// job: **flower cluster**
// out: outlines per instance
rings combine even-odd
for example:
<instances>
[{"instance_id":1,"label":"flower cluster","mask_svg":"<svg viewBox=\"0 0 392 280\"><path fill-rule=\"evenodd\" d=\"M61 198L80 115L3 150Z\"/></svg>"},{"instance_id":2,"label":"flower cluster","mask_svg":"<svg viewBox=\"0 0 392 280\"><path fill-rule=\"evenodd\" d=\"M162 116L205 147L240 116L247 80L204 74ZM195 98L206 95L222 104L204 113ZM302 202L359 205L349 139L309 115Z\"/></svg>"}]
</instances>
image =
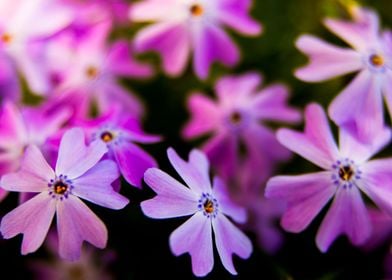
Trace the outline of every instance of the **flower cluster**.
<instances>
[{"instance_id":1,"label":"flower cluster","mask_svg":"<svg viewBox=\"0 0 392 280\"><path fill-rule=\"evenodd\" d=\"M193 275L204 277L214 269L215 255L230 274L237 275L232 256L248 259L256 248L273 255L281 248L285 236L276 223L281 218L281 228L296 233L305 230L324 208L330 205L316 235L316 243L319 250L326 253L338 236L346 235L353 245L367 249L378 246L391 233L392 205L392 158L371 159L391 142L392 132L384 118L383 97L392 116L392 32L381 29L377 12L358 6L350 6L350 20L326 19L323 24L350 47L335 46L312 35L301 35L294 45L309 58L309 62L295 71L294 75L304 82L319 82L354 72L355 76L331 102L327 114L321 105L312 102L304 107L304 132L280 127L284 125L299 125L302 120L300 106L291 106L289 86L281 82L272 83L257 71L234 72L234 67L241 63L240 43L235 40L243 35L256 37L262 34L264 26L251 15L253 0L141 0L130 3L124 0L3 0L0 6L0 203L12 203L11 191L19 193L18 205L1 217L0 232L5 240L22 234L21 255L36 252L46 240L51 256L57 251L60 258L49 264L34 265L41 278L56 278L56 269L73 276L72 269L80 269L91 278L110 277L104 272L98 274L92 263L94 247L105 249L109 239L108 226L95 214L97 206L117 210L138 202L145 216L156 219L188 217L168 237L168 247L175 256L189 253ZM147 84L157 79L173 79L189 75L204 86L203 90L192 90L186 97L188 120L181 120L182 128L177 128L178 143L174 141L166 130L155 129L154 122L163 124L168 129L173 126L168 120L150 118L147 93L131 90L141 82ZM303 175L277 176L279 168L290 160L294 152L323 170ZM162 146L179 177L173 177L157 167L166 157L157 157ZM149 189L156 194L140 201L127 196ZM181 158L182 147L167 148L186 141L190 146L188 160ZM328 120L328 115L338 128L339 144L335 142ZM155 67L148 51L158 54L163 68ZM142 125L148 117L151 130L157 130L156 134L146 132ZM214 70L214 63L220 63L226 74ZM87 250L82 246L85 241L94 246Z\"/></svg>"}]
</instances>

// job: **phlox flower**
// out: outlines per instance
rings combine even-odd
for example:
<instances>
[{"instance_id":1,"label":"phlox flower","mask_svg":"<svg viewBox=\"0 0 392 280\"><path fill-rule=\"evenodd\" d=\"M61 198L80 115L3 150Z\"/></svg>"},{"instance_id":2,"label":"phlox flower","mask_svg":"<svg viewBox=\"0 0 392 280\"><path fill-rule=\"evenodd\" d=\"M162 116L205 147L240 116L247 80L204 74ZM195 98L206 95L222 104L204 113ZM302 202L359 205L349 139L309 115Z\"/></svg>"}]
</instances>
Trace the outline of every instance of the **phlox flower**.
<instances>
[{"instance_id":1,"label":"phlox flower","mask_svg":"<svg viewBox=\"0 0 392 280\"><path fill-rule=\"evenodd\" d=\"M235 44L225 31L225 25L245 35L257 35L261 33L261 26L248 15L252 0L217 0L213 1L203 0L146 0L132 4L130 10L130 20L137 22L154 22L136 34L135 41L136 50L141 52L154 50L160 53L163 61L163 68L166 73L173 76L178 76L184 71L190 56L193 52L193 64L195 73L199 78L204 79L208 77L210 67L216 60L227 66L234 66L239 60L239 51Z\"/></svg>"},{"instance_id":2,"label":"phlox flower","mask_svg":"<svg viewBox=\"0 0 392 280\"><path fill-rule=\"evenodd\" d=\"M112 26L110 21L106 20L84 29L83 34L77 36L74 31L68 30L57 36L46 47L48 70L52 78L54 93L50 96L52 102L73 104L77 115L86 117L94 104L100 113L106 113L114 104L122 106L124 110L138 116L143 115L143 107L140 100L119 83L119 77L138 78L149 77L152 73L152 69L149 65L139 62L132 58L132 51L128 42L124 40L119 40L109 44L108 39Z\"/></svg>"},{"instance_id":3,"label":"phlox flower","mask_svg":"<svg viewBox=\"0 0 392 280\"><path fill-rule=\"evenodd\" d=\"M392 113L392 36L391 32L380 33L378 16L373 12L358 7L354 12L354 21L347 21L331 19L325 19L324 24L327 28L350 46L350 48L336 46L310 35L303 35L296 42L296 47L310 58L309 64L297 70L295 74L299 79L310 82L317 82L322 81L353 72L359 72L345 89L333 100L329 107L329 114L332 120L339 126L343 125L352 131L364 141L370 141L372 137L384 124L382 95L385 97L390 113Z\"/></svg>"},{"instance_id":4,"label":"phlox flower","mask_svg":"<svg viewBox=\"0 0 392 280\"><path fill-rule=\"evenodd\" d=\"M84 128L90 141L99 141L103 143L107 146L108 150L107 158L114 160L118 165L120 171L126 181L132 185L141 188L144 173L149 168L158 166L154 158L136 144L146 144L159 142L161 138L159 136L147 134L141 129L139 120L135 118L130 114L115 109L101 117L93 120L76 122L76 124Z\"/></svg>"},{"instance_id":5,"label":"phlox flower","mask_svg":"<svg viewBox=\"0 0 392 280\"><path fill-rule=\"evenodd\" d=\"M0 52L4 52L15 64L17 68L24 76L33 92L42 94L48 92L47 81L48 77L43 69L41 58L40 44L66 27L72 22L73 16L72 12L57 1L49 0L11 0L13 1L2 0L0 3Z\"/></svg>"},{"instance_id":6,"label":"phlox flower","mask_svg":"<svg viewBox=\"0 0 392 280\"><path fill-rule=\"evenodd\" d=\"M390 141L391 133L389 129L379 130L371 144L365 144L355 138L343 128L339 130L339 149L336 145L329 127L326 116L322 108L316 104L311 104L306 108L305 117L306 123L304 133L283 129L279 130L277 134L278 140L289 149L322 168L325 171L296 176L275 176L268 181L265 193L267 198L282 199L287 202L287 209L282 218L281 223L284 229L295 233L303 231L333 197L332 203L317 233L316 242L319 249L323 252L327 251L332 242L341 234L345 234L354 245L361 245L370 237L372 230L370 218L361 194L362 193L368 197L381 209L392 216L392 176L392 159L368 160Z\"/></svg>"},{"instance_id":7,"label":"phlox flower","mask_svg":"<svg viewBox=\"0 0 392 280\"><path fill-rule=\"evenodd\" d=\"M111 183L118 178L119 174L115 163L109 160L99 161L107 151L106 145L97 141L86 147L83 130L75 128L65 132L60 144L55 170L47 163L37 146L31 145L26 148L25 155L20 170L15 173L10 173L3 176L0 183L1 187L9 191L38 193L33 197L4 216L1 221L0 230L3 237L8 239L22 233L23 237L21 252L24 255L35 251L42 245L54 216L56 213L57 228L59 239L59 253L62 258L69 260L77 260L80 256L82 241L87 241L97 247L105 248L107 240L107 230L104 224L79 198L85 199L93 203L112 209L120 209L126 206L130 201L113 190Z\"/></svg>"},{"instance_id":8,"label":"phlox flower","mask_svg":"<svg viewBox=\"0 0 392 280\"><path fill-rule=\"evenodd\" d=\"M288 91L283 84L275 84L259 90L263 78L258 73L248 73L237 76L227 76L222 78L216 83L215 90L217 97L216 101L200 93L194 93L189 97L188 106L192 118L183 129L183 136L188 139L194 138L206 135L211 135L202 148L208 156L214 168L216 168L221 176L227 179L241 166L245 164L249 165L250 170L249 174L254 175L253 171L258 172L260 180L266 177L261 173L269 174L274 162L287 159L290 155L289 151L278 143L272 130L264 123L269 122L286 122L293 123L300 120L299 112L287 105Z\"/></svg>"},{"instance_id":9,"label":"phlox flower","mask_svg":"<svg viewBox=\"0 0 392 280\"><path fill-rule=\"evenodd\" d=\"M18 77L16 74L17 72L14 65L9 57L0 51L0 91L1 95L0 102L0 107L6 101L19 102L21 98L21 90Z\"/></svg>"},{"instance_id":10,"label":"phlox flower","mask_svg":"<svg viewBox=\"0 0 392 280\"><path fill-rule=\"evenodd\" d=\"M241 223L246 221L246 212L231 202L224 184L217 176L214 180L212 188L209 176L209 164L205 155L199 151L193 150L190 154L188 163L181 159L173 149L168 149L168 156L171 163L188 187L179 182L159 169L153 168L146 171L145 178L146 183L156 192L157 196L141 203L141 208L148 217L161 219L193 215L188 220L174 231L170 236L170 247L173 253L177 256L187 252L191 255L193 273L197 276L206 276L212 269L214 264L213 247L213 232L218 253L225 268L232 274L237 273L233 265L232 258L233 253L242 258L248 258L252 251L252 245L248 237L243 233L228 219L226 215Z\"/></svg>"}]
</instances>

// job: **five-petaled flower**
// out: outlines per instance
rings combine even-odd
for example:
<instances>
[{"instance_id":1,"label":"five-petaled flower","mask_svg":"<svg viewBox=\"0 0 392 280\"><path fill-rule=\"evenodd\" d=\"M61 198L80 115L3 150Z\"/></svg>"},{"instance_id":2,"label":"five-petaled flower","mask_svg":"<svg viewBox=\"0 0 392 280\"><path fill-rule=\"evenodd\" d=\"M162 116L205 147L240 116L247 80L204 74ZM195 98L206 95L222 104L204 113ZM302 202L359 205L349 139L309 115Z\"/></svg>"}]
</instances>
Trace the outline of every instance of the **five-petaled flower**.
<instances>
[{"instance_id":1,"label":"five-petaled flower","mask_svg":"<svg viewBox=\"0 0 392 280\"><path fill-rule=\"evenodd\" d=\"M113 190L111 184L119 175L116 164L109 160L99 161L107 151L106 145L97 141L88 146L85 145L84 132L77 127L66 132L61 141L55 170L47 163L39 149L32 144L26 149L24 159L18 172L4 175L1 180L1 187L9 191L28 192L38 193L34 197L19 206L3 217L0 227L1 234L7 239L15 236L20 233L24 234L21 252L25 254L36 251L42 244L46 236L54 216L56 213L57 226L59 238L59 253L61 257L70 260L79 259L82 242L85 240L97 247L105 248L107 240L107 230L103 222L81 201L79 197L107 208L120 209L128 204L129 200Z\"/></svg>"},{"instance_id":2,"label":"five-petaled flower","mask_svg":"<svg viewBox=\"0 0 392 280\"><path fill-rule=\"evenodd\" d=\"M391 133L389 129L380 130L374 137L373 144L364 144L356 139L344 129L340 129L339 140L339 150L335 143L325 114L320 105L312 104L306 108L306 121L305 132L301 133L286 129L279 130L277 134L278 140L284 145L291 150L324 169L326 171L297 176L275 176L268 181L265 194L269 198L282 199L287 202L287 209L282 218L282 226L287 230L293 232L299 232L305 229L332 197L334 197L332 204L317 233L316 242L320 250L325 252L338 235L346 234L354 245L361 245L369 238L372 229L368 212L361 196L361 191L383 210L392 215L392 159L368 160L390 141Z\"/></svg>"},{"instance_id":3,"label":"five-petaled flower","mask_svg":"<svg viewBox=\"0 0 392 280\"><path fill-rule=\"evenodd\" d=\"M190 153L189 162L182 160L173 149L168 149L168 156L171 163L179 174L189 187L185 186L167 174L156 168L148 169L145 175L145 181L158 195L150 200L142 202L141 206L144 213L149 217L161 219L193 215L170 235L170 245L172 252L176 255L180 255L188 251L191 256L193 273L197 276L204 276L212 270L214 263L212 237L212 230L214 231L215 241L220 258L225 268L232 274L237 274L231 258L233 253L243 258L248 258L252 251L252 244L246 235L233 225L226 215L228 215L238 222L245 222L246 218L245 210L235 205L229 198L225 184L216 176L212 188L209 176L209 164L205 155L199 151L194 150Z\"/></svg>"}]
</instances>

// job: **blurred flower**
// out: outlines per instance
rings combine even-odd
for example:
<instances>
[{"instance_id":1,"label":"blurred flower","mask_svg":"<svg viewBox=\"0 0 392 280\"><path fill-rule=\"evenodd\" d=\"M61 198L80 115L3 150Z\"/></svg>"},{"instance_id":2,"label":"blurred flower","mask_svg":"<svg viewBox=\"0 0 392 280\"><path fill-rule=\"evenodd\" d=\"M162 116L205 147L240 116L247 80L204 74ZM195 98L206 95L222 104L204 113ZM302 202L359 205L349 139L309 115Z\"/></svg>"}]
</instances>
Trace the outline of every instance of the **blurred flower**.
<instances>
[{"instance_id":1,"label":"blurred flower","mask_svg":"<svg viewBox=\"0 0 392 280\"><path fill-rule=\"evenodd\" d=\"M384 125L382 94L384 94L390 111L392 112L392 50L392 32L380 33L378 16L374 12L358 8L354 12L355 22L328 19L323 22L327 28L350 45L352 49L335 46L311 35L303 35L296 42L296 47L310 57L310 63L296 71L295 75L302 80L310 82L322 81L345 74L360 71L349 85L334 99L329 108L329 114L332 120L339 126L343 125L358 135L362 140L370 141L379 128Z\"/></svg>"},{"instance_id":2,"label":"blurred flower","mask_svg":"<svg viewBox=\"0 0 392 280\"><path fill-rule=\"evenodd\" d=\"M0 229L2 236L7 239L11 238L20 233L24 234L21 251L23 255L36 251L42 244L46 236L53 218L56 212L57 227L59 236L59 253L62 258L69 260L76 260L80 257L81 243L85 240L97 247L105 248L107 240L107 229L101 220L81 201L79 197L108 208L117 209L123 208L130 201L113 190L111 183L119 176L116 164L109 160L99 161L107 151L106 145L97 141L86 147L83 131L77 127L66 132L61 140L55 172L46 161L37 146L32 145L27 147L20 171L3 175L0 183L1 187L9 191L28 192L33 192L38 194L3 217L1 222Z\"/></svg>"},{"instance_id":3,"label":"blurred flower","mask_svg":"<svg viewBox=\"0 0 392 280\"><path fill-rule=\"evenodd\" d=\"M136 50L141 52L153 50L159 52L162 57L164 70L168 75L178 76L184 71L192 51L193 52L194 70L199 78L204 79L208 77L211 64L218 61L227 66L234 66L240 59L239 51L235 44L222 27L227 26L241 33L248 35L259 35L262 29L260 24L249 17L249 12L252 0L217 0L213 1L203 0L146 0L132 4L130 11L130 20L137 22L155 22L142 29L135 37Z\"/></svg>"},{"instance_id":4,"label":"blurred flower","mask_svg":"<svg viewBox=\"0 0 392 280\"><path fill-rule=\"evenodd\" d=\"M192 117L183 130L183 136L188 139L208 134L212 134L211 138L204 144L202 149L206 152L213 166L226 181L236 175L236 170L246 163L249 167L248 173L253 177L256 171L261 182L267 178L277 161L287 160L291 153L277 141L274 132L265 123L273 121L298 122L301 118L299 112L287 105L288 91L283 84L275 84L263 89L259 89L262 79L261 75L253 72L238 76L226 76L218 81L215 88L218 98L216 102L210 98L200 93L191 94L188 104Z\"/></svg>"},{"instance_id":5,"label":"blurred flower","mask_svg":"<svg viewBox=\"0 0 392 280\"><path fill-rule=\"evenodd\" d=\"M99 118L90 121L78 122L76 124L83 127L87 132L91 141L99 141L105 144L108 149L107 157L115 161L118 165L120 171L127 182L141 189L144 172L149 168L158 166L154 158L134 143L141 143L146 144L159 142L161 138L159 136L146 134L141 128L139 120L124 112L114 109L109 113Z\"/></svg>"},{"instance_id":6,"label":"blurred flower","mask_svg":"<svg viewBox=\"0 0 392 280\"><path fill-rule=\"evenodd\" d=\"M6 55L0 51L0 94L1 92L0 99L0 107L6 101L19 102L21 98L21 90L18 77L16 73L17 73L15 66L11 59Z\"/></svg>"},{"instance_id":7,"label":"blurred flower","mask_svg":"<svg viewBox=\"0 0 392 280\"><path fill-rule=\"evenodd\" d=\"M305 229L332 197L334 197L332 204L318 231L316 239L317 245L322 252L326 252L333 241L341 234L346 234L354 245L361 245L370 237L372 228L368 212L361 196L360 190L364 193L382 209L392 215L392 181L392 159L373 160L369 162L369 158L391 141L391 131L386 129L378 131L374 136L374 142L366 145L354 138L343 129L340 129L339 150L336 146L323 109L318 104L311 104L306 109L306 121L305 132L301 133L286 129L280 129L277 134L278 140L286 147L325 170L320 172L297 176L276 176L269 180L265 193L267 198L284 199L287 203L287 209L282 218L282 226L287 230L293 232L299 232Z\"/></svg>"},{"instance_id":8,"label":"blurred flower","mask_svg":"<svg viewBox=\"0 0 392 280\"><path fill-rule=\"evenodd\" d=\"M196 150L190 152L189 162L183 161L173 149L168 149L168 156L171 163L188 186L187 187L160 170L155 168L147 170L145 177L145 181L158 195L152 199L142 202L141 206L144 213L151 218L169 218L193 215L187 221L173 232L170 237L170 246L173 253L177 256L187 252L192 256L192 272L197 276L205 276L212 270L214 263L212 236L213 229L218 253L225 268L232 274L237 274L232 261L232 253L242 258L248 258L252 251L252 245L248 237L230 222L226 215L241 223L246 222L246 212L231 202L227 192L226 187L220 179L216 177L213 183L214 188L212 189L209 174L209 163L204 154Z\"/></svg>"}]
</instances>

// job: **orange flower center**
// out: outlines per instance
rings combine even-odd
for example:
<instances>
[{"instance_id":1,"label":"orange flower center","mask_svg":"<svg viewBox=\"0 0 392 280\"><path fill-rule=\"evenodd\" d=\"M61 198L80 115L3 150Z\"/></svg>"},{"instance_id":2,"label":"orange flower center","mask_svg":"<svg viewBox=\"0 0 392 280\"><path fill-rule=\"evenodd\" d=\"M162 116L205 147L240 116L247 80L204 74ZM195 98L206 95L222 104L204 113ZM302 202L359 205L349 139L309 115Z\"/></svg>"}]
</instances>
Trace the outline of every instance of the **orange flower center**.
<instances>
[{"instance_id":1,"label":"orange flower center","mask_svg":"<svg viewBox=\"0 0 392 280\"><path fill-rule=\"evenodd\" d=\"M353 169L349 165L345 165L345 166L340 167L339 172L339 177L344 181L350 181L354 173Z\"/></svg>"},{"instance_id":2,"label":"orange flower center","mask_svg":"<svg viewBox=\"0 0 392 280\"><path fill-rule=\"evenodd\" d=\"M376 67L382 67L384 64L384 58L380 55L374 54L372 55L371 55L369 59L371 64Z\"/></svg>"},{"instance_id":3,"label":"orange flower center","mask_svg":"<svg viewBox=\"0 0 392 280\"><path fill-rule=\"evenodd\" d=\"M113 140L114 137L112 133L105 131L107 132L103 132L101 135L101 139L106 143L107 143Z\"/></svg>"},{"instance_id":4,"label":"orange flower center","mask_svg":"<svg viewBox=\"0 0 392 280\"><path fill-rule=\"evenodd\" d=\"M68 189L68 185L61 181L59 181L54 184L54 192L59 195L61 195L65 194Z\"/></svg>"},{"instance_id":5,"label":"orange flower center","mask_svg":"<svg viewBox=\"0 0 392 280\"><path fill-rule=\"evenodd\" d=\"M204 13L204 9L201 5L197 4L193 4L190 8L190 11L192 15L198 17L203 15Z\"/></svg>"},{"instance_id":6,"label":"orange flower center","mask_svg":"<svg viewBox=\"0 0 392 280\"><path fill-rule=\"evenodd\" d=\"M86 73L85 71L87 77L91 79L93 79L97 77L99 73L98 69L94 66L90 66L86 69Z\"/></svg>"},{"instance_id":7,"label":"orange flower center","mask_svg":"<svg viewBox=\"0 0 392 280\"><path fill-rule=\"evenodd\" d=\"M212 201L208 199L207 199L204 204L203 207L204 205L204 209L206 213L210 214L214 212L214 205Z\"/></svg>"}]
</instances>

